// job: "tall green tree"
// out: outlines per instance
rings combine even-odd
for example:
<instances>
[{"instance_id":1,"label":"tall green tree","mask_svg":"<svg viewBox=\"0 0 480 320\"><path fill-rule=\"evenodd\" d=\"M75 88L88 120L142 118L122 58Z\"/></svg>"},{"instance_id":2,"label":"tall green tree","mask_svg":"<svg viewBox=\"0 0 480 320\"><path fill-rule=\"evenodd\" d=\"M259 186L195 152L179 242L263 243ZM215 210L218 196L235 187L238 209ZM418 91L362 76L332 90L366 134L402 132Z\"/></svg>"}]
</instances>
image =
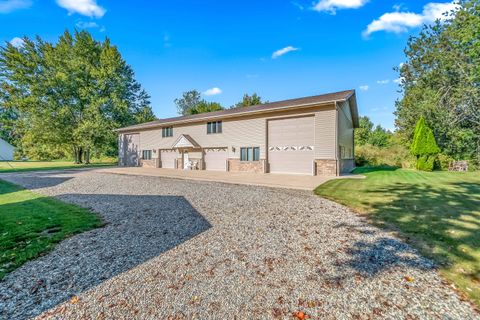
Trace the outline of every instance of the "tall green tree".
<instances>
[{"instance_id":1,"label":"tall green tree","mask_svg":"<svg viewBox=\"0 0 480 320\"><path fill-rule=\"evenodd\" d=\"M223 110L224 108L219 103L215 102L209 102L201 98L200 92L196 90L191 90L183 93L181 98L174 99L174 103L176 104L178 113L182 115L189 115L202 113Z\"/></svg>"},{"instance_id":2,"label":"tall green tree","mask_svg":"<svg viewBox=\"0 0 480 320\"><path fill-rule=\"evenodd\" d=\"M386 147L389 145L389 141L392 134L387 130L380 125L377 125L373 131L371 133L369 141L370 144L381 148Z\"/></svg>"},{"instance_id":3,"label":"tall green tree","mask_svg":"<svg viewBox=\"0 0 480 320\"><path fill-rule=\"evenodd\" d=\"M361 146L359 145L364 145L370 142L371 133L374 126L373 122L367 116L363 116L359 118L359 128L356 128L354 133L355 135L355 144Z\"/></svg>"},{"instance_id":4,"label":"tall green tree","mask_svg":"<svg viewBox=\"0 0 480 320\"><path fill-rule=\"evenodd\" d=\"M200 92L196 90L190 90L183 93L181 98L178 98L174 100L175 105L176 103L178 113L181 115L187 115L192 114L192 110L196 109L197 107L202 101Z\"/></svg>"},{"instance_id":5,"label":"tall green tree","mask_svg":"<svg viewBox=\"0 0 480 320\"><path fill-rule=\"evenodd\" d=\"M241 101L230 107L231 108L236 108L245 107L262 104L267 103L269 102L267 101L262 101L261 97L256 94L258 93L253 93L252 95L246 94L245 93Z\"/></svg>"},{"instance_id":6,"label":"tall green tree","mask_svg":"<svg viewBox=\"0 0 480 320\"><path fill-rule=\"evenodd\" d=\"M392 134L387 130L380 125L378 125L374 128L373 122L366 116L359 117L359 128L355 129L355 145L360 146L368 144L382 148L388 146Z\"/></svg>"},{"instance_id":7,"label":"tall green tree","mask_svg":"<svg viewBox=\"0 0 480 320\"><path fill-rule=\"evenodd\" d=\"M220 103L214 102L208 102L204 100L203 100L194 108L189 110L190 114L196 114L223 110L223 108Z\"/></svg>"},{"instance_id":8,"label":"tall green tree","mask_svg":"<svg viewBox=\"0 0 480 320\"><path fill-rule=\"evenodd\" d=\"M480 157L480 54L479 46L480 40L480 3L476 0L459 1L459 9L449 14L447 19L443 21L438 21L432 26L425 26L418 36L410 38L405 52L407 61L399 68L403 97L396 103L396 125L404 140L411 143L415 126L418 119L423 116L430 125L440 147L444 153L458 159L472 159Z\"/></svg>"},{"instance_id":9,"label":"tall green tree","mask_svg":"<svg viewBox=\"0 0 480 320\"><path fill-rule=\"evenodd\" d=\"M49 43L38 37L34 39L24 38L24 44L20 47L15 47L10 44L0 48L0 94L2 107L14 110L18 117L16 123L21 139L22 148L27 155L33 158L50 158L62 153L73 154L76 162L89 162L91 152L105 154L116 148L116 134L113 130L120 127L155 119L151 109L148 95L135 79L133 70L126 64L117 48L106 38L103 42L97 41L86 31L72 33L65 31L56 43Z\"/></svg>"},{"instance_id":10,"label":"tall green tree","mask_svg":"<svg viewBox=\"0 0 480 320\"><path fill-rule=\"evenodd\" d=\"M413 141L410 148L411 152L417 159L416 164L416 168L420 170L427 171L432 171L433 169L435 160L437 155L440 151L440 149L437 145L432 129L427 125L424 118L420 117L415 127Z\"/></svg>"}]
</instances>

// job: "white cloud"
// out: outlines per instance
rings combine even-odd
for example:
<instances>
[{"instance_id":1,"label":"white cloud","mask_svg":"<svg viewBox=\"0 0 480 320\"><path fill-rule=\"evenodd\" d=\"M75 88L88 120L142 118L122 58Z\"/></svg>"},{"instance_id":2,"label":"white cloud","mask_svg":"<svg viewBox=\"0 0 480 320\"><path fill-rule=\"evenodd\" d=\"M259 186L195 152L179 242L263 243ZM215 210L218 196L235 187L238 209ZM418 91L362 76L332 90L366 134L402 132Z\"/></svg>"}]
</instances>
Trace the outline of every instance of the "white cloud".
<instances>
[{"instance_id":1,"label":"white cloud","mask_svg":"<svg viewBox=\"0 0 480 320\"><path fill-rule=\"evenodd\" d=\"M210 96L217 95L222 93L222 90L221 89L217 87L214 87L209 89L202 93L205 94L203 95Z\"/></svg>"},{"instance_id":2,"label":"white cloud","mask_svg":"<svg viewBox=\"0 0 480 320\"><path fill-rule=\"evenodd\" d=\"M320 0L314 5L313 10L318 11L325 11L335 15L336 11L336 10L347 9L356 9L361 7L365 5L369 0Z\"/></svg>"},{"instance_id":3,"label":"white cloud","mask_svg":"<svg viewBox=\"0 0 480 320\"><path fill-rule=\"evenodd\" d=\"M391 81L388 79L384 79L386 80L379 80L378 79L377 84L385 85L383 84L387 84Z\"/></svg>"},{"instance_id":4,"label":"white cloud","mask_svg":"<svg viewBox=\"0 0 480 320\"><path fill-rule=\"evenodd\" d=\"M97 4L96 0L57 0L57 4L62 7L68 10L69 14L77 13L85 16L101 18L105 14L106 10L102 7Z\"/></svg>"},{"instance_id":5,"label":"white cloud","mask_svg":"<svg viewBox=\"0 0 480 320\"><path fill-rule=\"evenodd\" d=\"M273 52L272 57L272 59L275 59L289 52L297 51L300 49L292 46L288 46Z\"/></svg>"},{"instance_id":6,"label":"white cloud","mask_svg":"<svg viewBox=\"0 0 480 320\"><path fill-rule=\"evenodd\" d=\"M438 19L443 20L447 18L444 13L449 12L458 8L458 5L453 2L448 2L446 3L429 3L424 6L422 13L402 12L394 12L386 13L379 17L378 19L374 20L368 25L366 30L364 30L363 35L367 37L375 32L382 31L398 33L407 32L409 29L421 26L422 24L431 23Z\"/></svg>"},{"instance_id":7,"label":"white cloud","mask_svg":"<svg viewBox=\"0 0 480 320\"><path fill-rule=\"evenodd\" d=\"M32 5L32 1L30 0L0 0L0 13L9 13L16 10L30 7Z\"/></svg>"},{"instance_id":8,"label":"white cloud","mask_svg":"<svg viewBox=\"0 0 480 320\"><path fill-rule=\"evenodd\" d=\"M368 91L369 89L369 85L362 85L358 87L360 88L360 90L364 91Z\"/></svg>"},{"instance_id":9,"label":"white cloud","mask_svg":"<svg viewBox=\"0 0 480 320\"><path fill-rule=\"evenodd\" d=\"M76 24L77 27L80 28L84 29L89 28L99 28L99 25L96 23L92 21L88 22L80 21L79 20Z\"/></svg>"},{"instance_id":10,"label":"white cloud","mask_svg":"<svg viewBox=\"0 0 480 320\"><path fill-rule=\"evenodd\" d=\"M22 47L24 43L24 40L18 37L14 37L16 38L13 38L10 42L11 45L17 48Z\"/></svg>"},{"instance_id":11,"label":"white cloud","mask_svg":"<svg viewBox=\"0 0 480 320\"><path fill-rule=\"evenodd\" d=\"M303 11L305 8L303 5L297 2L293 1L291 1L291 4L296 7L300 10Z\"/></svg>"}]
</instances>

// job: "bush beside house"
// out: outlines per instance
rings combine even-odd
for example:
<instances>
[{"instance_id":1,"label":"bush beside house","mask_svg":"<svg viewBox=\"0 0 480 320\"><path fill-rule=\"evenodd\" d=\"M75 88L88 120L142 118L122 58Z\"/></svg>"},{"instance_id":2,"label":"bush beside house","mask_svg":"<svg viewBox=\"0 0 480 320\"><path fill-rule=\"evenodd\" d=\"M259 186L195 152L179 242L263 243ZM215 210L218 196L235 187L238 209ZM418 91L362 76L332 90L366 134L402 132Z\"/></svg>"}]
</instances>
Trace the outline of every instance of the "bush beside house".
<instances>
[{"instance_id":1,"label":"bush beside house","mask_svg":"<svg viewBox=\"0 0 480 320\"><path fill-rule=\"evenodd\" d=\"M416 169L424 171L432 171L434 167L437 156L440 152L440 149L437 144L434 137L432 129L425 123L425 120L422 115L417 123L415 128L413 141L410 149L412 153L416 158Z\"/></svg>"}]
</instances>

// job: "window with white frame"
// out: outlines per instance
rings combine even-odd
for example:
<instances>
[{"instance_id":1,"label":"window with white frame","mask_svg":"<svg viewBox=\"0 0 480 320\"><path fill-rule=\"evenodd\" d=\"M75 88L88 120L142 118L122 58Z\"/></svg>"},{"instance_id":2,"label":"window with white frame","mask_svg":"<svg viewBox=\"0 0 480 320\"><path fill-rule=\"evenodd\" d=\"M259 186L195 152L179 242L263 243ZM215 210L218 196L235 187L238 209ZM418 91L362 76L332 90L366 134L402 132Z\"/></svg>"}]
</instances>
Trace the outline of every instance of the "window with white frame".
<instances>
[{"instance_id":1,"label":"window with white frame","mask_svg":"<svg viewBox=\"0 0 480 320\"><path fill-rule=\"evenodd\" d=\"M213 122L208 122L207 125L207 134L208 134L222 133L222 121L215 121Z\"/></svg>"},{"instance_id":2,"label":"window with white frame","mask_svg":"<svg viewBox=\"0 0 480 320\"><path fill-rule=\"evenodd\" d=\"M173 135L173 127L163 127L162 130L162 136L163 138L168 137L172 137Z\"/></svg>"},{"instance_id":3,"label":"window with white frame","mask_svg":"<svg viewBox=\"0 0 480 320\"><path fill-rule=\"evenodd\" d=\"M260 148L258 147L241 147L240 150L240 160L243 161L259 161L260 159Z\"/></svg>"}]
</instances>

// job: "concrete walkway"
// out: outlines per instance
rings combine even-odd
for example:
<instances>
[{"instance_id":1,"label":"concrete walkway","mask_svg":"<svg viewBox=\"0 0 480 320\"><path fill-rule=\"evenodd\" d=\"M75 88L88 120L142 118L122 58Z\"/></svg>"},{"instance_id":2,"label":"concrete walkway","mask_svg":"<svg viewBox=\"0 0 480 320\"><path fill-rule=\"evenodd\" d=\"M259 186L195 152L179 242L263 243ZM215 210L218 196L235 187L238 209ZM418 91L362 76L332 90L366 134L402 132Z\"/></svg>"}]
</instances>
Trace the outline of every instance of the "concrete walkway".
<instances>
[{"instance_id":1,"label":"concrete walkway","mask_svg":"<svg viewBox=\"0 0 480 320\"><path fill-rule=\"evenodd\" d=\"M96 169L95 172L131 175L150 176L165 177L192 180L210 181L237 184L285 188L291 189L306 190L310 191L329 180L349 177L361 178L364 176L356 176L350 175L338 177L332 176L314 176L286 174L266 174L239 172L208 171L202 170L184 170L157 168L131 167L115 167L115 168Z\"/></svg>"}]
</instances>

